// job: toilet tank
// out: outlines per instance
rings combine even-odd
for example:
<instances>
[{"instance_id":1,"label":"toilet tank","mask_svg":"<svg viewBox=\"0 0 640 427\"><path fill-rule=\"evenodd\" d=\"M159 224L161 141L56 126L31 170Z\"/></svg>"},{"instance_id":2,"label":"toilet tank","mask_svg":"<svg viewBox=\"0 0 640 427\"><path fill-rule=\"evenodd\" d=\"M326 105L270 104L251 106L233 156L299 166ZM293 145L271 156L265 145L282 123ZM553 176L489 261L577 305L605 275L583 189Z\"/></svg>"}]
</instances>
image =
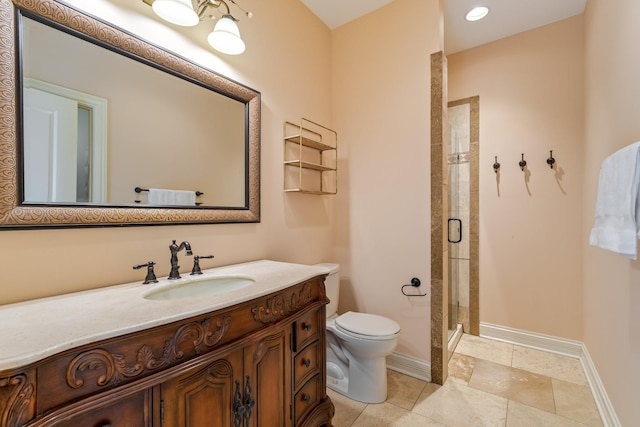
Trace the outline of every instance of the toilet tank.
<instances>
[{"instance_id":1,"label":"toilet tank","mask_svg":"<svg viewBox=\"0 0 640 427\"><path fill-rule=\"evenodd\" d=\"M325 280L326 295L330 301L326 307L326 314L327 318L337 313L338 306L340 282L339 273L339 264L324 263L320 264L316 264L316 266L327 268L328 274Z\"/></svg>"}]
</instances>

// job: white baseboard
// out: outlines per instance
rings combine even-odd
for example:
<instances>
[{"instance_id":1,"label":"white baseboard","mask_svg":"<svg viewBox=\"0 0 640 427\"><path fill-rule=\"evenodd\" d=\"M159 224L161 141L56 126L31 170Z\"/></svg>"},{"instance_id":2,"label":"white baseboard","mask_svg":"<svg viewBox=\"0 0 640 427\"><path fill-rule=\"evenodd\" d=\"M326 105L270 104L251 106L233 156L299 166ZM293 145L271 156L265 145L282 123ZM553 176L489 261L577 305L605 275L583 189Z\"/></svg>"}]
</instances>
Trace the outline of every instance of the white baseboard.
<instances>
[{"instance_id":1,"label":"white baseboard","mask_svg":"<svg viewBox=\"0 0 640 427\"><path fill-rule=\"evenodd\" d=\"M386 357L387 368L431 383L431 366L429 362L413 357L399 353L394 352Z\"/></svg>"},{"instance_id":2,"label":"white baseboard","mask_svg":"<svg viewBox=\"0 0 640 427\"><path fill-rule=\"evenodd\" d=\"M596 368L585 345L583 343L583 353L580 359L584 369L601 416L605 427L621 427L621 423L617 417L615 411L597 372Z\"/></svg>"},{"instance_id":3,"label":"white baseboard","mask_svg":"<svg viewBox=\"0 0 640 427\"><path fill-rule=\"evenodd\" d=\"M481 322L480 325L480 336L523 346L555 353L576 358L581 358L583 345L582 342L545 335Z\"/></svg>"},{"instance_id":4,"label":"white baseboard","mask_svg":"<svg viewBox=\"0 0 640 427\"><path fill-rule=\"evenodd\" d=\"M532 348L538 349L576 358L580 360L605 427L621 427L621 425L586 347L583 342L554 337L486 323L480 323L480 336Z\"/></svg>"}]
</instances>

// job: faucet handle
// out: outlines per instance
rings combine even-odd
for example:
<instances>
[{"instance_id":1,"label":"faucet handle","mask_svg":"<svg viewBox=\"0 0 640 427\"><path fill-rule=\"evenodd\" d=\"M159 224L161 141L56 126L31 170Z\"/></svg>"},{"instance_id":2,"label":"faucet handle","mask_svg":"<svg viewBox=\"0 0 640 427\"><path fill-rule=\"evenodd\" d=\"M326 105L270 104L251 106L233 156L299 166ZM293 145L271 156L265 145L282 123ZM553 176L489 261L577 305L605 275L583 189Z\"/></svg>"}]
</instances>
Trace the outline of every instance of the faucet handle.
<instances>
[{"instance_id":1,"label":"faucet handle","mask_svg":"<svg viewBox=\"0 0 640 427\"><path fill-rule=\"evenodd\" d=\"M214 258L214 255L210 255L204 256L195 255L194 258L194 263L191 275L197 275L202 274L202 272L199 264L199 260L202 259L210 259Z\"/></svg>"},{"instance_id":2,"label":"faucet handle","mask_svg":"<svg viewBox=\"0 0 640 427\"><path fill-rule=\"evenodd\" d=\"M148 262L144 264L135 265L134 264L133 269L137 270L143 267L147 267L147 273L144 281L143 284L156 283L158 282L154 272L154 265L157 264L153 261L148 261Z\"/></svg>"}]
</instances>

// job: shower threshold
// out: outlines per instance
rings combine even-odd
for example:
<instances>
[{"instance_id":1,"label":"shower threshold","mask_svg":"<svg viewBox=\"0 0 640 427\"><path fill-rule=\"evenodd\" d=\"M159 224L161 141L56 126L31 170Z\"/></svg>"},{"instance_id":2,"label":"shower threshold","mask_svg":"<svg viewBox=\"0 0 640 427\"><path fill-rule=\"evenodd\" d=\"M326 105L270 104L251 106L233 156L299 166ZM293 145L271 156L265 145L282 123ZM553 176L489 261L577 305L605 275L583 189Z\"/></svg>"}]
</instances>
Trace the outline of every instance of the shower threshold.
<instances>
[{"instance_id":1,"label":"shower threshold","mask_svg":"<svg viewBox=\"0 0 640 427\"><path fill-rule=\"evenodd\" d=\"M448 346L448 350L449 358L453 355L456 347L462 336L463 332L462 324L457 324L455 330L449 332Z\"/></svg>"}]
</instances>

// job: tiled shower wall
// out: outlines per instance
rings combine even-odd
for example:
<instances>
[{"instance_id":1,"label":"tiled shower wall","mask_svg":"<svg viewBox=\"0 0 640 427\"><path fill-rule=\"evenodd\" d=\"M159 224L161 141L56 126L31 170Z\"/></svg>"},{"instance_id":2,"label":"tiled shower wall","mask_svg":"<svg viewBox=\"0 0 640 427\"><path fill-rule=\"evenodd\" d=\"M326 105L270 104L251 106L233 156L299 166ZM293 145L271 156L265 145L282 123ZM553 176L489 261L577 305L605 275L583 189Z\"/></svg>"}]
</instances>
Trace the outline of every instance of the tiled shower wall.
<instances>
[{"instance_id":1,"label":"tiled shower wall","mask_svg":"<svg viewBox=\"0 0 640 427\"><path fill-rule=\"evenodd\" d=\"M469 213L468 248L469 256L468 269L469 273L468 312L469 326L467 332L475 335L479 334L479 192L478 166L479 152L479 96L451 103L447 103L447 60L442 51L431 55L431 203L431 366L432 383L443 384L448 375L448 339L449 269L448 262L449 252L446 229L449 210L449 178L448 173L449 133L448 108L465 103L469 104L469 169L470 173L469 190Z\"/></svg>"},{"instance_id":2,"label":"tiled shower wall","mask_svg":"<svg viewBox=\"0 0 640 427\"><path fill-rule=\"evenodd\" d=\"M447 377L448 351L447 339L448 333L448 245L445 231L448 208L448 190L447 185L448 177L446 160L448 152L448 134L446 80L447 75L446 58L442 52L438 52L431 55L431 215L431 371L432 383L443 384Z\"/></svg>"}]
</instances>

